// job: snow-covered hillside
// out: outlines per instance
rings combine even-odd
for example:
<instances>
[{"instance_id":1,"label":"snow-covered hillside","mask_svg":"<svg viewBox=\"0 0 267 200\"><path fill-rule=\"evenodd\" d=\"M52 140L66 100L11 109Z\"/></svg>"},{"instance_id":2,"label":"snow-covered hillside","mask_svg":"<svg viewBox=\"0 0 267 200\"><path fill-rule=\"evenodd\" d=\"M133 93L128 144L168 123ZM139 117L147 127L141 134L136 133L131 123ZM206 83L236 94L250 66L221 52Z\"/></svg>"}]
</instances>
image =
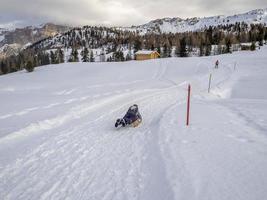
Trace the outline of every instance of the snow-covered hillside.
<instances>
[{"instance_id":1,"label":"snow-covered hillside","mask_svg":"<svg viewBox=\"0 0 267 200\"><path fill-rule=\"evenodd\" d=\"M137 31L143 34L151 32L158 33L172 33L192 31L198 31L207 28L211 26L215 27L221 25L226 25L238 23L256 24L263 23L261 24L267 23L267 8L265 9L259 9L250 11L246 13L229 16L217 16L198 18L190 18L186 19L176 18L166 18L154 20L150 22L143 25L138 26L134 26L130 28L126 28L126 30Z\"/></svg>"},{"instance_id":2,"label":"snow-covered hillside","mask_svg":"<svg viewBox=\"0 0 267 200\"><path fill-rule=\"evenodd\" d=\"M264 200L267 195L267 96L266 92L267 80L267 46L254 52L238 52L221 56L184 58L171 58L146 61L135 61L115 63L69 63L39 67L32 74L21 71L0 77L0 199L56 199L133 200L137 199L156 200L188 199L193 200L209 199L224 200ZM128 107L135 103L139 105L143 121L140 127L115 129L114 124L116 118L123 116ZM186 95L188 82L192 87L191 116L190 127L185 127ZM211 92L207 93L209 73L212 73ZM214 70L214 63L219 58L219 69Z\"/></svg>"}]
</instances>

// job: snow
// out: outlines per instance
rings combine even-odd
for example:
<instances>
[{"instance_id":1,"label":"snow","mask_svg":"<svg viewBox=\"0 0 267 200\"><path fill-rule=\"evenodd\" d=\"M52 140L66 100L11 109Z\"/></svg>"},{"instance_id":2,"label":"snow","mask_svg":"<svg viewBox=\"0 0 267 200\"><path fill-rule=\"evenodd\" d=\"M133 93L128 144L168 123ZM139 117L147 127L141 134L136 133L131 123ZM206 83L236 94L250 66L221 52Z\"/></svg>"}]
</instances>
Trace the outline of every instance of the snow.
<instances>
[{"instance_id":1,"label":"snow","mask_svg":"<svg viewBox=\"0 0 267 200\"><path fill-rule=\"evenodd\" d=\"M1 23L0 26L0 30L9 31L13 31L18 27L21 25L19 21L13 21L15 22L5 23Z\"/></svg>"},{"instance_id":2,"label":"snow","mask_svg":"<svg viewBox=\"0 0 267 200\"><path fill-rule=\"evenodd\" d=\"M101 61L101 57L102 49L100 48L96 49L88 49L89 51L89 55L88 55L90 58L90 53L92 50L93 54L94 60L96 62L104 62L102 61ZM64 60L66 63L69 59L71 55L72 50L71 48L67 49L69 48L64 48ZM82 49L77 49L79 62L82 62L82 59L81 52L84 50ZM104 58L103 60L107 61L108 56L105 54L104 53ZM51 49L46 51L49 53L50 53L50 51L56 52L55 51L57 50L55 49ZM109 55L112 56L112 54Z\"/></svg>"},{"instance_id":3,"label":"snow","mask_svg":"<svg viewBox=\"0 0 267 200\"><path fill-rule=\"evenodd\" d=\"M267 95L266 91L267 79L267 45L253 52L247 51L208 57L175 58L155 59L157 60L102 63L68 63L38 67L32 74L22 71L6 75L0 77L0 199L114 199L118 200L133 199L174 199L261 200L267 197ZM114 124L116 119L124 115L128 108L134 103L138 104L144 121L139 127L115 129ZM188 82L192 87L190 127L185 127L186 98ZM212 74L211 93L207 92L209 75ZM214 69L214 62L219 59L219 69Z\"/></svg>"},{"instance_id":4,"label":"snow","mask_svg":"<svg viewBox=\"0 0 267 200\"><path fill-rule=\"evenodd\" d=\"M22 49L25 49L32 45L32 43L28 42L30 43L25 43L27 44L23 45Z\"/></svg>"},{"instance_id":5,"label":"snow","mask_svg":"<svg viewBox=\"0 0 267 200\"><path fill-rule=\"evenodd\" d=\"M157 51L144 50L140 50L135 53L136 54L151 54Z\"/></svg>"},{"instance_id":6,"label":"snow","mask_svg":"<svg viewBox=\"0 0 267 200\"><path fill-rule=\"evenodd\" d=\"M37 30L33 30L32 33L32 35L35 35L39 32ZM33 29L34 29L34 28L33 27Z\"/></svg>"},{"instance_id":7,"label":"snow","mask_svg":"<svg viewBox=\"0 0 267 200\"><path fill-rule=\"evenodd\" d=\"M259 9L250 11L245 13L229 16L224 16L222 15L209 17L197 18L196 17L192 18L185 19L177 18L165 18L154 20L142 25L130 27L122 28L118 28L122 30L134 31L134 32L138 31L142 35L143 35L149 32L154 32L158 33L158 29L162 33L175 33L193 31L197 31L202 30L210 26L215 27L221 25L226 25L244 22L248 24L257 24L261 23L263 24L267 24L267 8L263 9Z\"/></svg>"}]
</instances>

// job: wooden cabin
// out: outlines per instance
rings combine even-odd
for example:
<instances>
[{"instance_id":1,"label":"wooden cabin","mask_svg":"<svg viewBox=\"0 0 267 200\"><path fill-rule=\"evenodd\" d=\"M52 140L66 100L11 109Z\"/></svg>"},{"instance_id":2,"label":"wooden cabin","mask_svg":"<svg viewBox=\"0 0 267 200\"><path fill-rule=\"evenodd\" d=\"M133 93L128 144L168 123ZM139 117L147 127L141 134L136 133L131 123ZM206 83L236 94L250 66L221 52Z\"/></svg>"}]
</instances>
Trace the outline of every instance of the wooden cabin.
<instances>
[{"instance_id":1,"label":"wooden cabin","mask_svg":"<svg viewBox=\"0 0 267 200\"><path fill-rule=\"evenodd\" d=\"M242 51L245 50L250 50L251 48L251 43L241 43L240 46Z\"/></svg>"},{"instance_id":2,"label":"wooden cabin","mask_svg":"<svg viewBox=\"0 0 267 200\"><path fill-rule=\"evenodd\" d=\"M247 43L241 43L240 46L241 50L251 50L252 44L251 42ZM255 44L255 48L259 48L259 44L257 41Z\"/></svg>"},{"instance_id":3,"label":"wooden cabin","mask_svg":"<svg viewBox=\"0 0 267 200\"><path fill-rule=\"evenodd\" d=\"M157 51L143 50L139 50L141 51L137 51L135 54L136 61L137 60L142 60L155 59L160 57L160 55Z\"/></svg>"}]
</instances>

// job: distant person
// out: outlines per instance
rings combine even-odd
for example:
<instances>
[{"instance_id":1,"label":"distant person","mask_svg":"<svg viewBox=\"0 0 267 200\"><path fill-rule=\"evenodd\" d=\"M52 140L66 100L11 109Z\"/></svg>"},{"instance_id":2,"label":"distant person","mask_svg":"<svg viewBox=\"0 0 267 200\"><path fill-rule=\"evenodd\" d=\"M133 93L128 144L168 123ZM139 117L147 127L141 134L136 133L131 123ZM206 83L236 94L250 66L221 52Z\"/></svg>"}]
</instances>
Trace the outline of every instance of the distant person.
<instances>
[{"instance_id":1,"label":"distant person","mask_svg":"<svg viewBox=\"0 0 267 200\"><path fill-rule=\"evenodd\" d=\"M142 118L139 112L138 108L139 107L135 104L130 107L125 115L122 119L117 119L116 124L115 122L115 126L116 128L121 125L122 127L126 127L124 126L129 125L133 127L137 127L142 121Z\"/></svg>"},{"instance_id":2,"label":"distant person","mask_svg":"<svg viewBox=\"0 0 267 200\"><path fill-rule=\"evenodd\" d=\"M218 69L219 63L218 59L217 61L216 59L215 65L215 69Z\"/></svg>"}]
</instances>

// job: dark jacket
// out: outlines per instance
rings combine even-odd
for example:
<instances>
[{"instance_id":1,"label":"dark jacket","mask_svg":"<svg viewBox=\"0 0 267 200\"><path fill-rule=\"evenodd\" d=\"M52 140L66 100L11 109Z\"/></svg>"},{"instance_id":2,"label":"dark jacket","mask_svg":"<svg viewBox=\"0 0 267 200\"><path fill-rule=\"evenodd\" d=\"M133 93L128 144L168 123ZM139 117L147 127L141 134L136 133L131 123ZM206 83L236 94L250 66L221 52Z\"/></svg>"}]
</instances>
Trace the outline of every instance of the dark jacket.
<instances>
[{"instance_id":1,"label":"dark jacket","mask_svg":"<svg viewBox=\"0 0 267 200\"><path fill-rule=\"evenodd\" d=\"M136 104L132 106L128 109L128 110L124 117L122 118L125 120L126 124L130 124L138 119L142 120L142 118L139 112L138 107Z\"/></svg>"}]
</instances>

